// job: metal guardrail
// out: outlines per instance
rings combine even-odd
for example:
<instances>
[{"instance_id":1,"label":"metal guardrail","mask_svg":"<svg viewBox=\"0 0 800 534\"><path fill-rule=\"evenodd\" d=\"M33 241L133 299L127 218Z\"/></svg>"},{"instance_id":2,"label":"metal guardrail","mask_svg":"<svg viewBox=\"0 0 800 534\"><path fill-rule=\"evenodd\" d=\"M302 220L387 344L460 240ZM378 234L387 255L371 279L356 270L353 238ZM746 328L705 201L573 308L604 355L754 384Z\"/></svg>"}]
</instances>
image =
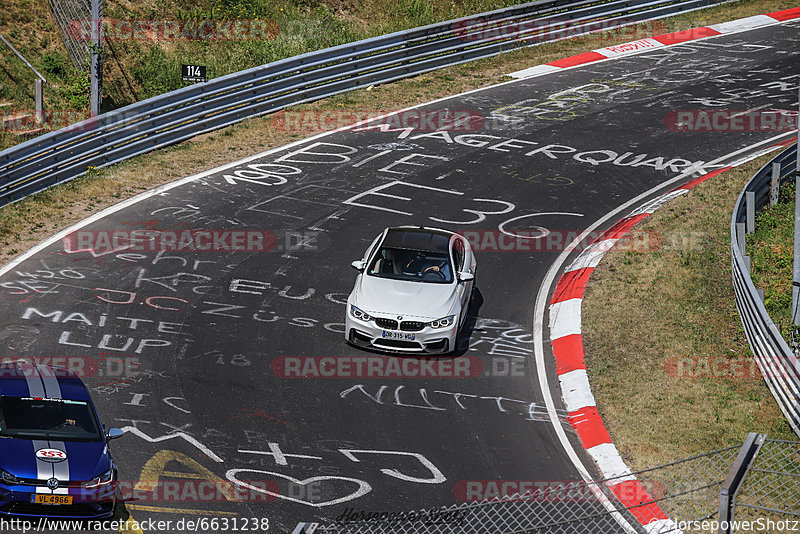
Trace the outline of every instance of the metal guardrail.
<instances>
[{"instance_id":1,"label":"metal guardrail","mask_svg":"<svg viewBox=\"0 0 800 534\"><path fill-rule=\"evenodd\" d=\"M774 162L779 165L777 173L781 182L794 176L798 148L794 146L787 149L758 171L743 189L735 205L731 221L732 276L737 306L746 336L760 370L771 392L794 432L800 436L800 362L769 316L763 302L750 277L750 258L746 255L745 234L753 230L753 214L769 202Z\"/></svg>"},{"instance_id":2,"label":"metal guardrail","mask_svg":"<svg viewBox=\"0 0 800 534\"><path fill-rule=\"evenodd\" d=\"M151 98L36 138L0 152L0 206L19 200L31 194L82 175L91 167L99 168L253 117L275 112L288 106L319 99L358 88L387 82L533 45L595 31L622 27L643 21L663 18L722 3L729 0L542 0L535 2L368 39L308 53L228 75Z\"/></svg>"}]
</instances>

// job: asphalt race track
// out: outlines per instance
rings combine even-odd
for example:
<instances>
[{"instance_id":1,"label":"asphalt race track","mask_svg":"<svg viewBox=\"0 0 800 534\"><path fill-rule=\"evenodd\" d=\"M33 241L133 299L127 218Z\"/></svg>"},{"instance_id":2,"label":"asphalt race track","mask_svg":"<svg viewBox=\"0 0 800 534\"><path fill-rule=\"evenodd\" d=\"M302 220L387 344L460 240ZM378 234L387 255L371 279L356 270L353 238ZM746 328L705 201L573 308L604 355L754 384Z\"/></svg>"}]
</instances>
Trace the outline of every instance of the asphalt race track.
<instances>
[{"instance_id":1,"label":"asphalt race track","mask_svg":"<svg viewBox=\"0 0 800 534\"><path fill-rule=\"evenodd\" d=\"M246 481L269 492L245 491L243 500L209 499L126 503L136 520L209 516L269 519L271 532L290 532L299 521L331 521L347 509L390 511L430 508L456 502L465 481L498 480L560 481L581 479L547 416L537 373L547 373L553 384L554 368L536 369L533 354L534 301L547 270L564 246L555 236L580 232L620 205L671 180L671 188L766 146L782 132L677 132L665 125L676 110L721 109L796 109L800 23L793 22L695 42L510 83L432 103L416 110L469 112L479 118L467 126L439 132L386 127L335 132L297 143L149 196L84 226L95 241L59 240L6 272L0 281L0 340L3 357L83 357L113 375L86 377L105 424L128 430L112 447L126 486L148 479ZM441 227L479 235L477 285L479 290L458 351L473 377L284 377L294 356L370 356L343 343L344 303L357 273L349 267L384 227L405 224ZM260 230L277 243L270 252L141 251L103 248L100 236L131 229L153 232ZM513 250L498 250L501 231L525 236ZM540 234L550 230L549 250L529 251Z\"/></svg>"}]
</instances>

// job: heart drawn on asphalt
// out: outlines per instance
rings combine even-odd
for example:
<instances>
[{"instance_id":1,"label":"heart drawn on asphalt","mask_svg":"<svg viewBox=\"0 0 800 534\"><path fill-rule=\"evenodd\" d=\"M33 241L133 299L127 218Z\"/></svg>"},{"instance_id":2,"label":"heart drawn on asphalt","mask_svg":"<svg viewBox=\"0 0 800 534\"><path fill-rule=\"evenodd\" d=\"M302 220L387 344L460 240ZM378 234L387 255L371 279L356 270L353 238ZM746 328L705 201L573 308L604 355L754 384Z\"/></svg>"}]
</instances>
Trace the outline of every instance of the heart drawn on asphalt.
<instances>
[{"instance_id":1,"label":"heart drawn on asphalt","mask_svg":"<svg viewBox=\"0 0 800 534\"><path fill-rule=\"evenodd\" d=\"M303 479L299 479L286 475L274 472L250 469L229 469L226 474L226 478L234 484L278 498L314 507L321 507L334 505L356 499L365 495L372 490L371 485L362 480L347 477L331 476L316 476ZM275 476L299 485L304 486L314 482L333 481L342 481L354 483L358 485L358 489L342 497L327 501L315 502L311 502L267 490L237 479L236 476L240 473L251 473Z\"/></svg>"}]
</instances>

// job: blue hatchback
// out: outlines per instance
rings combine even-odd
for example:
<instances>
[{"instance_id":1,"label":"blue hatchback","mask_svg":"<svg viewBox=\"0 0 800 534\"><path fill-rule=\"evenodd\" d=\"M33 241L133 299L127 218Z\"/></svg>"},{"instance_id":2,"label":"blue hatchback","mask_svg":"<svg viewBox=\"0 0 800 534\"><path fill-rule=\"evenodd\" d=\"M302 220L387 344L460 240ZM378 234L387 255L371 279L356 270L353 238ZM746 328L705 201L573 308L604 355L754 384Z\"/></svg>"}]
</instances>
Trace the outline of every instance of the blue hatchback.
<instances>
[{"instance_id":1,"label":"blue hatchback","mask_svg":"<svg viewBox=\"0 0 800 534\"><path fill-rule=\"evenodd\" d=\"M113 515L116 503L117 469L107 445L108 440L123 435L121 430L112 427L105 435L87 388L72 371L43 365L6 364L0 367L0 514L60 518L105 518Z\"/></svg>"}]
</instances>

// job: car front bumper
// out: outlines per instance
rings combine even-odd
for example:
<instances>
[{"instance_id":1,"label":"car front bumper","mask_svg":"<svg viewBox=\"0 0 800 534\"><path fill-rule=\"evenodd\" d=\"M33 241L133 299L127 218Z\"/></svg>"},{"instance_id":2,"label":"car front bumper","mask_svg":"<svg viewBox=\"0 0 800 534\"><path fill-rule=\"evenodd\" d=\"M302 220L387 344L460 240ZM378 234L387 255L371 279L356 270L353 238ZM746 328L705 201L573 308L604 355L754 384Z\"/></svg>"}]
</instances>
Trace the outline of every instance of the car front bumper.
<instances>
[{"instance_id":1,"label":"car front bumper","mask_svg":"<svg viewBox=\"0 0 800 534\"><path fill-rule=\"evenodd\" d=\"M116 502L116 484L93 489L77 488L69 488L68 495L72 496L72 504L59 505L47 504L36 504L32 502L32 496L36 495L37 486L19 485L9 486L0 484L0 515L5 516L85 519L103 519L113 516Z\"/></svg>"},{"instance_id":2,"label":"car front bumper","mask_svg":"<svg viewBox=\"0 0 800 534\"><path fill-rule=\"evenodd\" d=\"M387 329L377 325L374 320L364 321L350 316L349 305L345 323L345 337L348 342L359 347L388 352L406 353L441 354L450 352L455 349L458 327L458 321L449 327L443 328L434 328L426 326L419 330L411 331L405 331L398 329ZM380 319L391 319L388 317L376 317Z\"/></svg>"}]
</instances>

